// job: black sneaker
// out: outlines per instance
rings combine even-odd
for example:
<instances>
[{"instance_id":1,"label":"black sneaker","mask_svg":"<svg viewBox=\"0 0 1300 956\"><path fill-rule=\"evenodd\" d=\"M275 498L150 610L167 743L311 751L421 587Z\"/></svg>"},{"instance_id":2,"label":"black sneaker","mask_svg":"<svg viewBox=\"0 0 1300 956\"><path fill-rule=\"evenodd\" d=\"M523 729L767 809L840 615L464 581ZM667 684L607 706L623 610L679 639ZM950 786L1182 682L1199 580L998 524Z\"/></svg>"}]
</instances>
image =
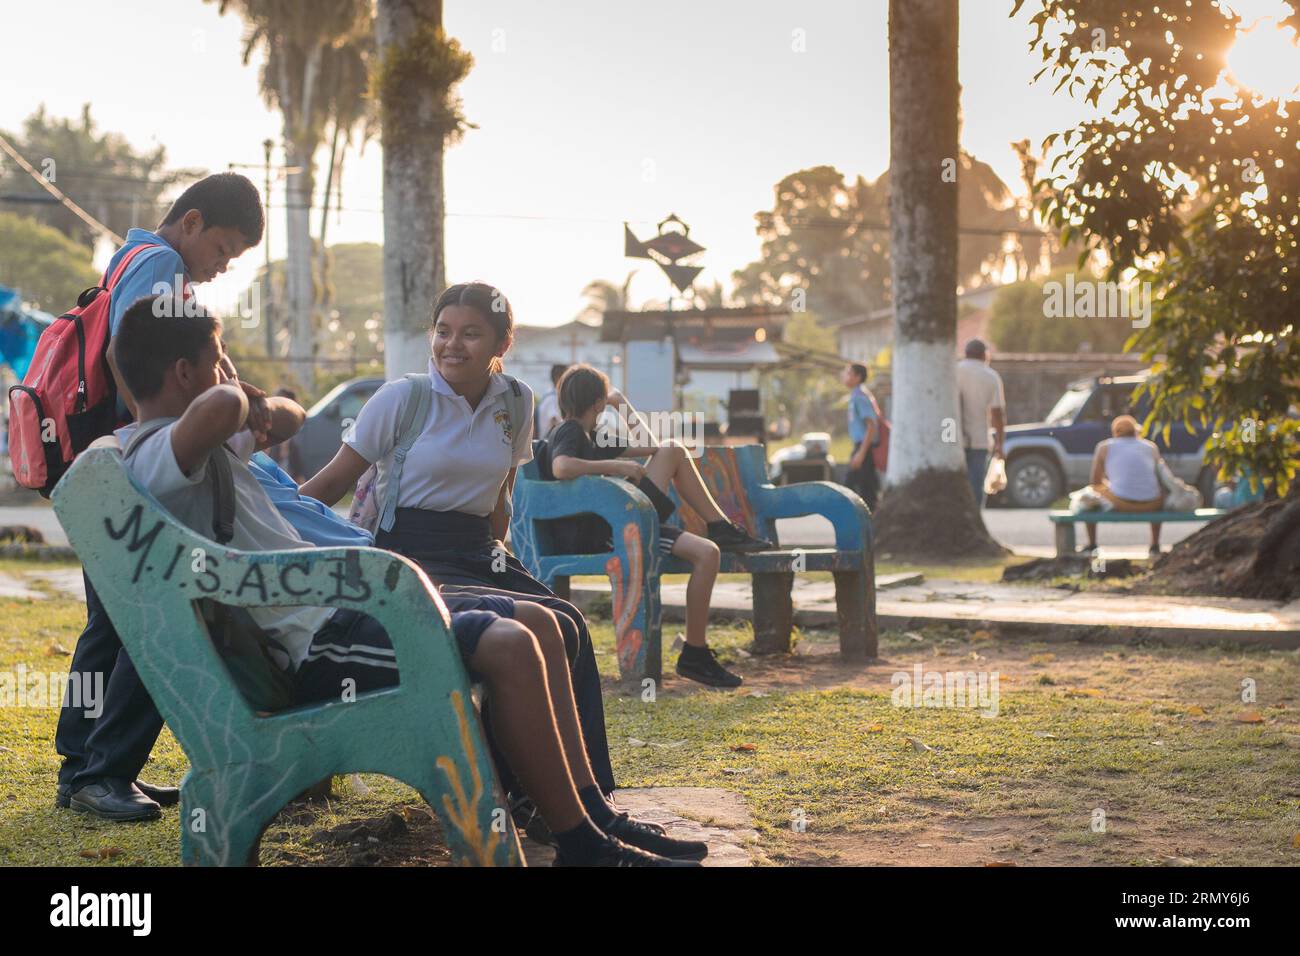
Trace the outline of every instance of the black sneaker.
<instances>
[{"instance_id":1,"label":"black sneaker","mask_svg":"<svg viewBox=\"0 0 1300 956\"><path fill-rule=\"evenodd\" d=\"M730 521L724 522L710 522L707 528L707 536L724 551L737 552L755 552L774 549L773 543L765 539L755 537L738 525Z\"/></svg>"},{"instance_id":2,"label":"black sneaker","mask_svg":"<svg viewBox=\"0 0 1300 956\"><path fill-rule=\"evenodd\" d=\"M664 835L662 828L630 818L628 814L624 813L618 815L613 823L602 828L606 834L635 848L660 856L675 860L703 860L708 854L708 845L701 841L680 840Z\"/></svg>"},{"instance_id":3,"label":"black sneaker","mask_svg":"<svg viewBox=\"0 0 1300 956\"><path fill-rule=\"evenodd\" d=\"M576 866L601 867L696 867L700 865L696 860L672 859L643 851L611 837L603 843L600 853L592 861L576 862L567 859L558 851L552 865L557 867Z\"/></svg>"},{"instance_id":4,"label":"black sneaker","mask_svg":"<svg viewBox=\"0 0 1300 956\"><path fill-rule=\"evenodd\" d=\"M727 670L718 662L715 652L709 647L697 649L687 645L680 654L676 664L676 671L679 676L710 686L726 688L734 688L743 685L743 678Z\"/></svg>"},{"instance_id":5,"label":"black sneaker","mask_svg":"<svg viewBox=\"0 0 1300 956\"><path fill-rule=\"evenodd\" d=\"M558 845L549 827L545 822L533 801L525 796L510 798L510 803L512 818L517 830L523 833L530 839L539 844L554 847Z\"/></svg>"}]
</instances>

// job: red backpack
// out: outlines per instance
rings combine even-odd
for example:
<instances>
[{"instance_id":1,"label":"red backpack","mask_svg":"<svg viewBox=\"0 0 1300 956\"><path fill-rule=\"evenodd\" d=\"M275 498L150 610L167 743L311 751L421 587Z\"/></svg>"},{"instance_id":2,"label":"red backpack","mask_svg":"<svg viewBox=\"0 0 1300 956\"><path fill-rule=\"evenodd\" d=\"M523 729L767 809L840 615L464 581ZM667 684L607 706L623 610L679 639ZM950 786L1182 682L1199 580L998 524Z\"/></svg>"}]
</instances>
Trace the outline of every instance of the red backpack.
<instances>
[{"instance_id":1,"label":"red backpack","mask_svg":"<svg viewBox=\"0 0 1300 956\"><path fill-rule=\"evenodd\" d=\"M888 461L890 438L892 429L890 423L883 415L874 395L867 389L868 395L872 408L876 415L877 427L877 438L871 449L871 453L873 464L878 475L882 476L886 473Z\"/></svg>"},{"instance_id":2,"label":"red backpack","mask_svg":"<svg viewBox=\"0 0 1300 956\"><path fill-rule=\"evenodd\" d=\"M113 275L79 295L77 306L54 321L41 335L23 382L9 389L9 452L14 476L18 484L38 491L46 498L77 455L98 438L108 434L118 425L117 392L107 361L110 326L110 295L137 254L157 244L143 244L126 252Z\"/></svg>"}]
</instances>

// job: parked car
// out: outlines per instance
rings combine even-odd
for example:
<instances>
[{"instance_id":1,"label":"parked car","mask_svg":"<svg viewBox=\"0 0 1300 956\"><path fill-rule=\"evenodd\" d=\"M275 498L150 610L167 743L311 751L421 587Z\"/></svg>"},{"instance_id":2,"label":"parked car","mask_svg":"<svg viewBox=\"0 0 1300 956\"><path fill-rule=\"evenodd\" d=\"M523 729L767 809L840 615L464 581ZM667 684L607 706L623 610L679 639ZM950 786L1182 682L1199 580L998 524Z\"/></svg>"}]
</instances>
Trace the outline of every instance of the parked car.
<instances>
[{"instance_id":1,"label":"parked car","mask_svg":"<svg viewBox=\"0 0 1300 956\"><path fill-rule=\"evenodd\" d=\"M341 383L324 396L308 410L303 426L292 441L296 448L299 463L304 477L313 476L331 460L341 446L344 431L354 422L362 407L385 381L382 377L361 377Z\"/></svg>"},{"instance_id":2,"label":"parked car","mask_svg":"<svg viewBox=\"0 0 1300 956\"><path fill-rule=\"evenodd\" d=\"M1089 481L1094 450L1101 441L1110 437L1110 424L1117 415L1130 414L1144 423L1148 401L1135 402L1133 392L1146 376L1134 376L1089 378L1071 384L1042 422L1007 426L1005 443L1007 487L997 501L1016 507L1043 508ZM1160 434L1150 435L1173 471L1180 479L1197 486L1206 502L1213 502L1215 490L1214 469L1204 466L1203 451L1213 429L1207 427L1190 431L1180 423L1173 424L1167 444Z\"/></svg>"}]
</instances>

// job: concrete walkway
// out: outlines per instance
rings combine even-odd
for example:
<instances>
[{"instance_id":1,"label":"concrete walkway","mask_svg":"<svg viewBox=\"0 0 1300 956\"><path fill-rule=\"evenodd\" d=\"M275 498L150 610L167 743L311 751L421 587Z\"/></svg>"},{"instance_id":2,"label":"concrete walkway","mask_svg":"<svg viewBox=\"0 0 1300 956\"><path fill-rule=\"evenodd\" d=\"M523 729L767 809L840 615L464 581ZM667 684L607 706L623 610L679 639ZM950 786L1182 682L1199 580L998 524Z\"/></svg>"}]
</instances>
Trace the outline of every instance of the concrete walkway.
<instances>
[{"instance_id":1,"label":"concrete walkway","mask_svg":"<svg viewBox=\"0 0 1300 956\"><path fill-rule=\"evenodd\" d=\"M1138 595L1101 591L1075 591L1032 584L977 583L946 580L920 580L917 574L892 574L877 577L877 613L880 629L910 629L941 622L960 623L997 632L998 636L1040 640L1228 642L1258 646L1300 647L1300 599L1286 604L1270 601L1198 596L1179 597ZM85 600L81 569L46 568L34 562L30 570L0 573L0 598L41 599L55 593ZM796 577L793 593L796 625L808 628L837 626L833 583ZM752 618L752 592L749 582L727 582L716 585L711 606L716 617ZM684 621L686 585L675 581L662 586L665 622ZM572 599L582 608L601 596L607 601L610 585L602 580L573 586Z\"/></svg>"},{"instance_id":2,"label":"concrete walkway","mask_svg":"<svg viewBox=\"0 0 1300 956\"><path fill-rule=\"evenodd\" d=\"M891 582L883 576L878 581L877 612L880 629L908 629L941 622L955 622L996 631L999 636L1043 640L1168 640L1172 642L1229 642L1261 646L1300 647L1300 600L1288 603L1230 598L1149 596L1097 591L1072 591L1036 585L978 583L937 580L886 587ZM803 627L835 627L834 584L797 578L794 587L795 623ZM752 612L752 593L749 583L729 582L716 586L711 608L732 617L750 619ZM685 583L670 583L662 586L665 621L683 621L685 602ZM574 600L580 606L609 591L608 584L585 583L572 589Z\"/></svg>"}]
</instances>

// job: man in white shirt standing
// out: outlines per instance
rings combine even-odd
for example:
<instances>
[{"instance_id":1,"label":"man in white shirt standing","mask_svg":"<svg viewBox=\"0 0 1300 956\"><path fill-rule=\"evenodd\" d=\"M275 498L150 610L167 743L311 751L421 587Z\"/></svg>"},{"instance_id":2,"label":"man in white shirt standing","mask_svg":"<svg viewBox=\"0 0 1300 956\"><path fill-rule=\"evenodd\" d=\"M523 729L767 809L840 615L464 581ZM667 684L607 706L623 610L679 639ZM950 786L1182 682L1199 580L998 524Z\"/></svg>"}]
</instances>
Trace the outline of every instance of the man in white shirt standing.
<instances>
[{"instance_id":1,"label":"man in white shirt standing","mask_svg":"<svg viewBox=\"0 0 1300 956\"><path fill-rule=\"evenodd\" d=\"M534 435L538 438L546 438L554 427L563 421L558 400L558 382L567 370L568 366L560 364L553 364L550 373L552 384L552 388L543 395L537 406L537 421Z\"/></svg>"},{"instance_id":2,"label":"man in white shirt standing","mask_svg":"<svg viewBox=\"0 0 1300 956\"><path fill-rule=\"evenodd\" d=\"M982 508L984 503L984 484L990 454L989 431L991 425L995 432L992 454L997 457L1004 457L1005 423L1005 400L1003 383L1000 376L989 365L989 355L987 345L979 339L972 339L965 345L965 358L957 363L957 380L962 438L969 480L977 507Z\"/></svg>"}]
</instances>

